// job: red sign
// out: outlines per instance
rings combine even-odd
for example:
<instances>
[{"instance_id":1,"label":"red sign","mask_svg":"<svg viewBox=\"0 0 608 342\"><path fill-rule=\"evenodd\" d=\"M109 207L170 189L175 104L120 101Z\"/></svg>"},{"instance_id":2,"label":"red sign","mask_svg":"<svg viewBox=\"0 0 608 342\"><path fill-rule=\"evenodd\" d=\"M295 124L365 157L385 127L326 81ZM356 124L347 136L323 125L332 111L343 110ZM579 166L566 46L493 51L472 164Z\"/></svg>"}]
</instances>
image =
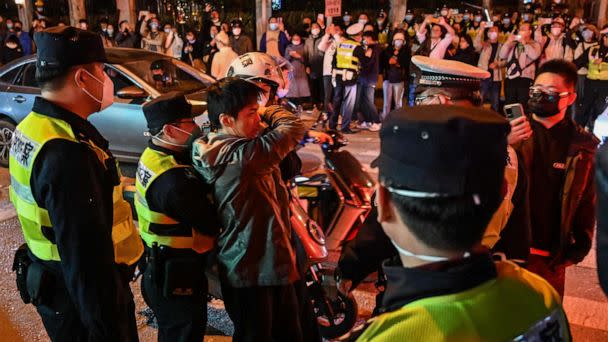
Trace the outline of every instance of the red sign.
<instances>
[{"instance_id":1,"label":"red sign","mask_svg":"<svg viewBox=\"0 0 608 342\"><path fill-rule=\"evenodd\" d=\"M325 16L328 17L339 17L341 14L341 0L325 0Z\"/></svg>"}]
</instances>

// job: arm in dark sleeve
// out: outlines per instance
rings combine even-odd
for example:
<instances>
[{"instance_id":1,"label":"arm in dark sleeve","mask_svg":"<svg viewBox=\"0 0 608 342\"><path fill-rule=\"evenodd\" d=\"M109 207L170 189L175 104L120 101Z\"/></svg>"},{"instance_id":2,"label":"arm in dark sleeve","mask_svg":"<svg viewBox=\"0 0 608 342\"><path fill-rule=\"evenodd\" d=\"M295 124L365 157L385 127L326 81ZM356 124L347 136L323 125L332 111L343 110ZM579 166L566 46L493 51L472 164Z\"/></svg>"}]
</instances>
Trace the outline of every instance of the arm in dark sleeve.
<instances>
[{"instance_id":1,"label":"arm in dark sleeve","mask_svg":"<svg viewBox=\"0 0 608 342\"><path fill-rule=\"evenodd\" d=\"M220 226L215 209L208 197L210 190L208 186L197 176L191 168L177 168L168 171L161 175L151 186L147 193L146 199L150 206L178 221L188 226L195 228L201 233L210 236L216 235L219 231Z\"/></svg>"},{"instance_id":2,"label":"arm in dark sleeve","mask_svg":"<svg viewBox=\"0 0 608 342\"><path fill-rule=\"evenodd\" d=\"M585 187L577 209L573 216L571 230L574 243L568 249L566 255L567 259L575 263L581 262L589 252L592 244L593 232L595 226L596 214L596 209L595 205L596 199L596 192L594 184L595 174L595 170L592 162L590 169L585 182Z\"/></svg>"},{"instance_id":3,"label":"arm in dark sleeve","mask_svg":"<svg viewBox=\"0 0 608 342\"><path fill-rule=\"evenodd\" d=\"M353 57L354 55L357 59L358 58L360 65L365 63L369 63L369 59L370 60L372 59L365 56L365 52L362 46L357 46L353 52Z\"/></svg>"},{"instance_id":4,"label":"arm in dark sleeve","mask_svg":"<svg viewBox=\"0 0 608 342\"><path fill-rule=\"evenodd\" d=\"M261 38L259 48L260 52L266 52L266 33L264 33Z\"/></svg>"},{"instance_id":5,"label":"arm in dark sleeve","mask_svg":"<svg viewBox=\"0 0 608 342\"><path fill-rule=\"evenodd\" d=\"M345 245L338 263L338 268L342 278L352 280L352 290L370 274L377 270L382 261L397 255L397 251L377 220L377 210L375 206L368 216L354 239Z\"/></svg>"},{"instance_id":6,"label":"arm in dark sleeve","mask_svg":"<svg viewBox=\"0 0 608 342\"><path fill-rule=\"evenodd\" d=\"M68 293L80 315L81 321L94 338L93 340L113 341L122 339L117 334L124 318L119 313L125 312L118 289L122 281L115 264L112 237L112 192L109 184L100 183L105 179L103 168L94 153L82 144L61 140L54 140L44 146L35 163L31 180L32 191L36 201L48 210L61 260L61 268Z\"/></svg>"}]
</instances>

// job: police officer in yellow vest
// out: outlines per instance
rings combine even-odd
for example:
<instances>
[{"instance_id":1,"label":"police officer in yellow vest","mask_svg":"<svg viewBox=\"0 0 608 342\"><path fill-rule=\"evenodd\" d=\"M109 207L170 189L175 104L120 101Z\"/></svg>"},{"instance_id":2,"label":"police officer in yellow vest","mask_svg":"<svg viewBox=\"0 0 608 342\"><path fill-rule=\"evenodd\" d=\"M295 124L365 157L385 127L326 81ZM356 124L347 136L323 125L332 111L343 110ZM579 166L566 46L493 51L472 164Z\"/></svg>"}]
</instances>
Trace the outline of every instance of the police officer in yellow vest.
<instances>
[{"instance_id":1,"label":"police officer in yellow vest","mask_svg":"<svg viewBox=\"0 0 608 342\"><path fill-rule=\"evenodd\" d=\"M146 245L146 258L144 276L141 283L142 293L146 302L155 313L159 328L158 341L203 341L207 320L206 298L207 292L207 282L204 274L208 253L213 247L213 236L220 230L214 207L208 198L209 189L192 168L190 154L192 142L200 136L200 128L193 120L192 109L183 94L171 92L148 102L143 108L151 137L148 148L143 152L137 169L135 202L139 223L140 234Z\"/></svg>"},{"instance_id":2,"label":"police officer in yellow vest","mask_svg":"<svg viewBox=\"0 0 608 342\"><path fill-rule=\"evenodd\" d=\"M362 47L361 43L364 25L360 22L349 26L346 32L352 39L339 38L342 40L337 44L336 52L332 64L332 82L334 85L334 95L330 112L329 128L336 129L338 122L339 116L342 115L341 129L343 133L354 133L350 128L350 124L356 101L357 85L357 80L360 66L359 63L365 56L365 52Z\"/></svg>"},{"instance_id":3,"label":"police officer in yellow vest","mask_svg":"<svg viewBox=\"0 0 608 342\"><path fill-rule=\"evenodd\" d=\"M401 109L390 113L381 130L381 153L373 165L379 166L378 220L400 255L385 262L383 268L387 278L387 285L382 304L382 314L374 318L359 337L357 341L504 341L518 339L529 341L570 341L568 324L557 292L543 279L509 261L493 262L489 253L480 243L488 222L501 202L509 123L495 112L469 107L429 105Z\"/></svg>"},{"instance_id":4,"label":"police officer in yellow vest","mask_svg":"<svg viewBox=\"0 0 608 342\"><path fill-rule=\"evenodd\" d=\"M578 124L584 127L589 127L592 132L596 118L603 113L607 106L606 98L608 98L608 29L605 29L600 32L600 37L598 45L589 49L588 56L588 73L585 82L585 89L581 113L576 115L575 119Z\"/></svg>"},{"instance_id":5,"label":"police officer in yellow vest","mask_svg":"<svg viewBox=\"0 0 608 342\"><path fill-rule=\"evenodd\" d=\"M10 197L16 209L26 243L16 254L14 268L17 272L18 287L24 302L34 304L52 341L138 341L133 298L129 285L135 265L143 252L143 246L134 226L129 205L122 197L118 165L108 149L108 143L87 119L92 114L107 108L113 102L113 83L104 71L105 54L99 34L70 27L54 27L35 34L34 38L37 48L36 80L41 86L41 96L36 98L31 112L16 128L10 153Z\"/></svg>"}]
</instances>

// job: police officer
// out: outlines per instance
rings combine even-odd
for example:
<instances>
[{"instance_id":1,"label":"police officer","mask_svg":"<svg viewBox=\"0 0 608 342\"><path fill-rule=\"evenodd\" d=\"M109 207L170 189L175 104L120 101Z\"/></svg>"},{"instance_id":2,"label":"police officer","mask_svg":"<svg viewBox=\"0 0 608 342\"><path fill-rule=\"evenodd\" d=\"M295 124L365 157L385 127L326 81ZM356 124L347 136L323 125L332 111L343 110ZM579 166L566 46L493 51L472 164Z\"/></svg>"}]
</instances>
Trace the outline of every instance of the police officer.
<instances>
[{"instance_id":1,"label":"police officer","mask_svg":"<svg viewBox=\"0 0 608 342\"><path fill-rule=\"evenodd\" d=\"M350 128L351 120L355 105L357 89L357 80L359 72L359 63L365 56L365 52L361 45L362 36L364 25L360 23L356 23L347 28L347 34L352 38L343 40L337 44L336 52L333 60L332 81L335 85L334 89L333 106L331 110L329 127L334 130L337 126L339 115L342 115L341 131L348 134L354 133Z\"/></svg>"},{"instance_id":2,"label":"police officer","mask_svg":"<svg viewBox=\"0 0 608 342\"><path fill-rule=\"evenodd\" d=\"M570 341L568 324L557 292L543 279L509 261L493 262L490 255L480 242L489 221L502 199L502 189L509 123L495 112L476 108L453 106L430 105L399 109L390 114L381 131L381 149L379 158L371 164L379 166L378 219L399 255L383 264L387 284L382 306L383 314L374 318L357 341L451 341L559 340Z\"/></svg>"},{"instance_id":3,"label":"police officer","mask_svg":"<svg viewBox=\"0 0 608 342\"><path fill-rule=\"evenodd\" d=\"M194 171L191 165L190 152L193 140L200 136L200 129L193 120L192 109L183 94L172 92L148 102L143 108L151 137L148 148L144 150L138 165L136 180L136 208L139 221L140 234L146 245L146 258L144 275L141 286L145 301L155 313L159 327L158 341L203 341L207 318L206 301L207 281L204 273L207 255L213 246L213 236L218 232L219 226L215 210L207 196L209 189Z\"/></svg>"},{"instance_id":4,"label":"police officer","mask_svg":"<svg viewBox=\"0 0 608 342\"><path fill-rule=\"evenodd\" d=\"M54 341L138 341L133 298L129 286L135 264L143 252L143 246L134 226L129 205L122 197L119 172L116 162L108 148L108 143L87 119L92 114L101 111L111 105L113 100L113 83L104 71L105 54L100 35L72 27L54 27L35 34L34 38L37 48L36 80L41 86L41 96L36 98L31 112L16 128L10 153L11 197L21 224L27 247L23 246L17 254L18 285L26 302L32 302L40 315L49 337Z\"/></svg>"}]
</instances>

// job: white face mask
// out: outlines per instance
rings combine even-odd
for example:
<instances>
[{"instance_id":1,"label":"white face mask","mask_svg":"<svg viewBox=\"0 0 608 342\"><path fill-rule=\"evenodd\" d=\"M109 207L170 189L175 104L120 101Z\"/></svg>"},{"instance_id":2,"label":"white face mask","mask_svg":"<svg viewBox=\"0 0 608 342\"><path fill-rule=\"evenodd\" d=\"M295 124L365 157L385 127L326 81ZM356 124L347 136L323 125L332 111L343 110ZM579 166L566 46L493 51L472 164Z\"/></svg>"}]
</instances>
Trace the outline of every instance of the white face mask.
<instances>
[{"instance_id":1,"label":"white face mask","mask_svg":"<svg viewBox=\"0 0 608 342\"><path fill-rule=\"evenodd\" d=\"M551 31L552 35L557 36L559 36L562 32L562 28L558 27L553 27L555 28L551 28Z\"/></svg>"},{"instance_id":2,"label":"white face mask","mask_svg":"<svg viewBox=\"0 0 608 342\"><path fill-rule=\"evenodd\" d=\"M241 34L241 28L234 28L232 31L233 35L238 36Z\"/></svg>"},{"instance_id":3,"label":"white face mask","mask_svg":"<svg viewBox=\"0 0 608 342\"><path fill-rule=\"evenodd\" d=\"M292 40L292 44L295 45L300 45L301 43L301 41L299 40Z\"/></svg>"},{"instance_id":4,"label":"white face mask","mask_svg":"<svg viewBox=\"0 0 608 342\"><path fill-rule=\"evenodd\" d=\"M482 17L480 16L476 16L475 19L476 22L481 22L482 21Z\"/></svg>"},{"instance_id":5,"label":"white face mask","mask_svg":"<svg viewBox=\"0 0 608 342\"><path fill-rule=\"evenodd\" d=\"M503 24L505 25L509 25L511 22L512 21L508 18L504 18L506 19L503 19Z\"/></svg>"},{"instance_id":6,"label":"white face mask","mask_svg":"<svg viewBox=\"0 0 608 342\"><path fill-rule=\"evenodd\" d=\"M488 33L488 38L492 40L495 40L496 39L498 35L497 32L493 31L489 32Z\"/></svg>"},{"instance_id":7,"label":"white face mask","mask_svg":"<svg viewBox=\"0 0 608 342\"><path fill-rule=\"evenodd\" d=\"M399 39L394 41L394 46L397 48L401 48L403 45L404 41Z\"/></svg>"},{"instance_id":8,"label":"white face mask","mask_svg":"<svg viewBox=\"0 0 608 342\"><path fill-rule=\"evenodd\" d=\"M450 259L446 257L444 257L421 255L415 254L407 250L400 246L394 241L391 239L392 243L399 253L400 254L408 257L412 257L423 261L430 262L437 262L446 261ZM464 259L470 256L470 252L465 252L463 255Z\"/></svg>"},{"instance_id":9,"label":"white face mask","mask_svg":"<svg viewBox=\"0 0 608 342\"><path fill-rule=\"evenodd\" d=\"M589 30L586 30L582 32L582 34L583 38L588 41L592 39L594 35L594 32Z\"/></svg>"},{"instance_id":10,"label":"white face mask","mask_svg":"<svg viewBox=\"0 0 608 342\"><path fill-rule=\"evenodd\" d=\"M405 18L405 20L409 22L410 21L413 19L413 15L406 15Z\"/></svg>"},{"instance_id":11,"label":"white face mask","mask_svg":"<svg viewBox=\"0 0 608 342\"><path fill-rule=\"evenodd\" d=\"M187 143L185 144L181 144L170 142L166 140L161 137L162 131L162 129L160 132L153 136L152 137L152 138L160 141L165 144L172 146L184 148L186 148L190 146L191 145ZM175 129L189 136L190 137L191 137L197 132L188 132L174 125L170 125ZM143 134L148 136L151 134L147 133L149 134Z\"/></svg>"},{"instance_id":12,"label":"white face mask","mask_svg":"<svg viewBox=\"0 0 608 342\"><path fill-rule=\"evenodd\" d=\"M276 31L278 28L278 24L276 23L271 23L270 22L269 27L271 31Z\"/></svg>"},{"instance_id":13,"label":"white face mask","mask_svg":"<svg viewBox=\"0 0 608 342\"><path fill-rule=\"evenodd\" d=\"M359 23L363 25L367 24L367 19L359 19L358 22Z\"/></svg>"},{"instance_id":14,"label":"white face mask","mask_svg":"<svg viewBox=\"0 0 608 342\"><path fill-rule=\"evenodd\" d=\"M320 29L316 28L313 28L311 31L311 33L315 36L319 35L320 33Z\"/></svg>"},{"instance_id":15,"label":"white face mask","mask_svg":"<svg viewBox=\"0 0 608 342\"><path fill-rule=\"evenodd\" d=\"M332 36L335 41L339 41L340 37L340 36L339 34L335 34Z\"/></svg>"},{"instance_id":16,"label":"white face mask","mask_svg":"<svg viewBox=\"0 0 608 342\"><path fill-rule=\"evenodd\" d=\"M102 111L112 105L113 101L114 86L113 83L107 74L104 73L104 81L100 80L88 71L85 69L81 69L85 72L92 78L96 81L102 85L103 89L102 93L102 97L103 98L99 99L92 95L85 87L81 87L78 83L77 78L78 74L75 75L75 83L92 99L100 104L100 108L97 112Z\"/></svg>"},{"instance_id":17,"label":"white face mask","mask_svg":"<svg viewBox=\"0 0 608 342\"><path fill-rule=\"evenodd\" d=\"M448 15L448 11L444 10L440 12L441 16L445 16L444 17Z\"/></svg>"},{"instance_id":18,"label":"white face mask","mask_svg":"<svg viewBox=\"0 0 608 342\"><path fill-rule=\"evenodd\" d=\"M164 30L165 33L170 33L171 31L171 29L167 28L165 29Z\"/></svg>"}]
</instances>

